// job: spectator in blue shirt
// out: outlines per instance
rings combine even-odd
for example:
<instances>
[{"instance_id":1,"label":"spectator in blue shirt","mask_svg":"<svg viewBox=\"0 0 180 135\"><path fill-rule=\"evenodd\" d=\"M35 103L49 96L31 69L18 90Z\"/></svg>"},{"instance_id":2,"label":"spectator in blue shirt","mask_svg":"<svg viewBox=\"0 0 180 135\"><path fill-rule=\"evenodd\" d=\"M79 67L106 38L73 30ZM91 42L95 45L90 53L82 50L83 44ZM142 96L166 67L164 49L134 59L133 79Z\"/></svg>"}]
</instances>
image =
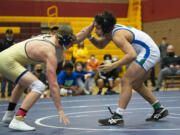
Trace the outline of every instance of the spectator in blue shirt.
<instances>
[{"instance_id":1,"label":"spectator in blue shirt","mask_svg":"<svg viewBox=\"0 0 180 135\"><path fill-rule=\"evenodd\" d=\"M79 88L78 88L77 84L77 80L76 75L73 71L72 73L73 69L73 66L71 62L66 62L65 67L64 65L64 70L60 72L60 74L58 76L58 83L60 87L61 92L60 90L61 95L67 95L72 93L73 96L81 95L83 93L83 89Z\"/></svg>"},{"instance_id":2,"label":"spectator in blue shirt","mask_svg":"<svg viewBox=\"0 0 180 135\"><path fill-rule=\"evenodd\" d=\"M93 76L94 78L95 73L93 72L88 72L83 69L85 69L84 66L85 66L83 62L80 61L76 63L75 66L75 71L77 78L77 82L79 87L82 88L85 94L88 95L92 92L95 82Z\"/></svg>"}]
</instances>

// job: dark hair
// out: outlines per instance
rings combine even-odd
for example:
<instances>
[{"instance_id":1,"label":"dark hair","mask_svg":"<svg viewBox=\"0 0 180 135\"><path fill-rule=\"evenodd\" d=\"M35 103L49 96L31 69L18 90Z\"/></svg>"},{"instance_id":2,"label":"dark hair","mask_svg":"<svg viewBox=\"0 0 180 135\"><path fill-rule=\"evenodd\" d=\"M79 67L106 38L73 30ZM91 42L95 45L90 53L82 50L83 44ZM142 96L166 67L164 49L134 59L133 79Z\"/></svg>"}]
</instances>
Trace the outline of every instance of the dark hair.
<instances>
[{"instance_id":1,"label":"dark hair","mask_svg":"<svg viewBox=\"0 0 180 135\"><path fill-rule=\"evenodd\" d=\"M75 63L75 70L78 70L76 69L78 64L80 64L82 67L83 70L85 66L83 62L81 61L79 61Z\"/></svg>"},{"instance_id":2,"label":"dark hair","mask_svg":"<svg viewBox=\"0 0 180 135\"><path fill-rule=\"evenodd\" d=\"M13 33L12 29L7 29L6 32L6 34L13 34Z\"/></svg>"},{"instance_id":3,"label":"dark hair","mask_svg":"<svg viewBox=\"0 0 180 135\"><path fill-rule=\"evenodd\" d=\"M111 54L105 54L104 57L104 61L108 56L111 60L112 58Z\"/></svg>"},{"instance_id":4,"label":"dark hair","mask_svg":"<svg viewBox=\"0 0 180 135\"><path fill-rule=\"evenodd\" d=\"M167 38L165 37L163 37L162 40L167 40Z\"/></svg>"},{"instance_id":5,"label":"dark hair","mask_svg":"<svg viewBox=\"0 0 180 135\"><path fill-rule=\"evenodd\" d=\"M52 31L57 31L58 30L58 26L55 26L50 29Z\"/></svg>"},{"instance_id":6,"label":"dark hair","mask_svg":"<svg viewBox=\"0 0 180 135\"><path fill-rule=\"evenodd\" d=\"M116 18L112 12L108 11L104 11L104 13L102 14L96 14L94 18L95 18L95 22L96 21L98 25L100 25L104 34L107 33L109 33L113 28L116 23Z\"/></svg>"},{"instance_id":7,"label":"dark hair","mask_svg":"<svg viewBox=\"0 0 180 135\"><path fill-rule=\"evenodd\" d=\"M68 61L66 61L66 62L63 68L65 69L63 70L69 69L73 70L73 66L72 62Z\"/></svg>"}]
</instances>

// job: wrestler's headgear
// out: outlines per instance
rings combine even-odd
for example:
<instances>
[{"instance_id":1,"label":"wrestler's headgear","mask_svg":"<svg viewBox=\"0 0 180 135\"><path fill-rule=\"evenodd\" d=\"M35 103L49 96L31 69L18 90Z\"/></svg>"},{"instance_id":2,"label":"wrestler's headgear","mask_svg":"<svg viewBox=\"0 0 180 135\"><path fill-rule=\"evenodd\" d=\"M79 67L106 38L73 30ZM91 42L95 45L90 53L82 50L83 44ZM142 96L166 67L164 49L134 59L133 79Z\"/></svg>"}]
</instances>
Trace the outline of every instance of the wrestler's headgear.
<instances>
[{"instance_id":1,"label":"wrestler's headgear","mask_svg":"<svg viewBox=\"0 0 180 135\"><path fill-rule=\"evenodd\" d=\"M95 20L98 24L99 25L100 25L103 32L103 34L108 33L113 29L115 24L116 24L116 18L113 14L112 12L108 11L104 11L104 13L102 14L96 14L94 18L95 18Z\"/></svg>"},{"instance_id":2,"label":"wrestler's headgear","mask_svg":"<svg viewBox=\"0 0 180 135\"><path fill-rule=\"evenodd\" d=\"M60 24L60 25L57 31L57 36L60 46L61 44L64 48L65 47L69 44L75 41L76 39L76 37L73 33L73 31L70 25L68 24Z\"/></svg>"}]
</instances>

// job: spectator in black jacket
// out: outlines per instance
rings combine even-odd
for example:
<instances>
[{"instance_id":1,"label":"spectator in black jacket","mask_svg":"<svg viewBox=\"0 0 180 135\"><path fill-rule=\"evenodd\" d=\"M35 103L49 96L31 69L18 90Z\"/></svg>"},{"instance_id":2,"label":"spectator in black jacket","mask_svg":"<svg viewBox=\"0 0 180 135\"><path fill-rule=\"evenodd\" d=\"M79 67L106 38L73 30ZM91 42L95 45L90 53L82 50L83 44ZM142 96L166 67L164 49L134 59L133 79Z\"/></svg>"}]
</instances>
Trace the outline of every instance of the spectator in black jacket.
<instances>
[{"instance_id":1,"label":"spectator in black jacket","mask_svg":"<svg viewBox=\"0 0 180 135\"><path fill-rule=\"evenodd\" d=\"M3 41L1 46L0 47L0 51L2 51L8 48L14 44L15 44L15 42L13 32L11 29L7 29L5 35L5 37L4 41Z\"/></svg>"},{"instance_id":2,"label":"spectator in black jacket","mask_svg":"<svg viewBox=\"0 0 180 135\"><path fill-rule=\"evenodd\" d=\"M162 41L159 47L160 51L160 59L161 57L160 62L160 67L162 70L162 59L167 56L167 50L168 44L167 39L168 38L164 37L163 36Z\"/></svg>"},{"instance_id":3,"label":"spectator in black jacket","mask_svg":"<svg viewBox=\"0 0 180 135\"><path fill-rule=\"evenodd\" d=\"M15 41L13 37L13 31L11 29L7 29L5 34L5 38L3 42L1 43L0 47L0 51L2 51L10 47L14 44L15 44ZM11 96L11 93L14 86L14 83L2 76L1 89L1 97L4 98L5 96L5 91L7 83L8 83L8 96Z\"/></svg>"},{"instance_id":4,"label":"spectator in black jacket","mask_svg":"<svg viewBox=\"0 0 180 135\"><path fill-rule=\"evenodd\" d=\"M162 82L165 77L169 75L180 75L180 57L175 55L174 47L171 45L170 44L167 48L167 56L162 59L162 69L160 71L159 75L158 80L155 91L159 91L159 90L161 87Z\"/></svg>"},{"instance_id":5,"label":"spectator in black jacket","mask_svg":"<svg viewBox=\"0 0 180 135\"><path fill-rule=\"evenodd\" d=\"M98 71L99 77L98 75L97 85L99 89L99 93L97 94L100 94L103 88L106 87L108 88L107 92L104 94L115 94L114 90L113 92L112 90L115 85L113 84L115 84L115 80L119 80L118 76L120 71L120 69L115 69L109 72L105 73L104 73L100 71ZM100 64L102 65L107 63L111 63L113 62L112 60L112 56L109 54L105 54L104 57L104 63Z\"/></svg>"},{"instance_id":6,"label":"spectator in black jacket","mask_svg":"<svg viewBox=\"0 0 180 135\"><path fill-rule=\"evenodd\" d=\"M0 53L2 50L3 45L1 41L0 43Z\"/></svg>"}]
</instances>

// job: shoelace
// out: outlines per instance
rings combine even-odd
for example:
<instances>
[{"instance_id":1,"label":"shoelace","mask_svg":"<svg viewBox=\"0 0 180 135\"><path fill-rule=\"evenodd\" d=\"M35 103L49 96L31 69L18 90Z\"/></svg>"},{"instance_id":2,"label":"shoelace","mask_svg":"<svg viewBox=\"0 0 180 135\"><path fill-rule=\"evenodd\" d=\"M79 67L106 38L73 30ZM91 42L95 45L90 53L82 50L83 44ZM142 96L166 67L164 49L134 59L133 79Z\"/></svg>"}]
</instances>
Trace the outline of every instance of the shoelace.
<instances>
[{"instance_id":1,"label":"shoelace","mask_svg":"<svg viewBox=\"0 0 180 135\"><path fill-rule=\"evenodd\" d=\"M113 115L114 114L111 109L112 108L108 107L109 112Z\"/></svg>"}]
</instances>

